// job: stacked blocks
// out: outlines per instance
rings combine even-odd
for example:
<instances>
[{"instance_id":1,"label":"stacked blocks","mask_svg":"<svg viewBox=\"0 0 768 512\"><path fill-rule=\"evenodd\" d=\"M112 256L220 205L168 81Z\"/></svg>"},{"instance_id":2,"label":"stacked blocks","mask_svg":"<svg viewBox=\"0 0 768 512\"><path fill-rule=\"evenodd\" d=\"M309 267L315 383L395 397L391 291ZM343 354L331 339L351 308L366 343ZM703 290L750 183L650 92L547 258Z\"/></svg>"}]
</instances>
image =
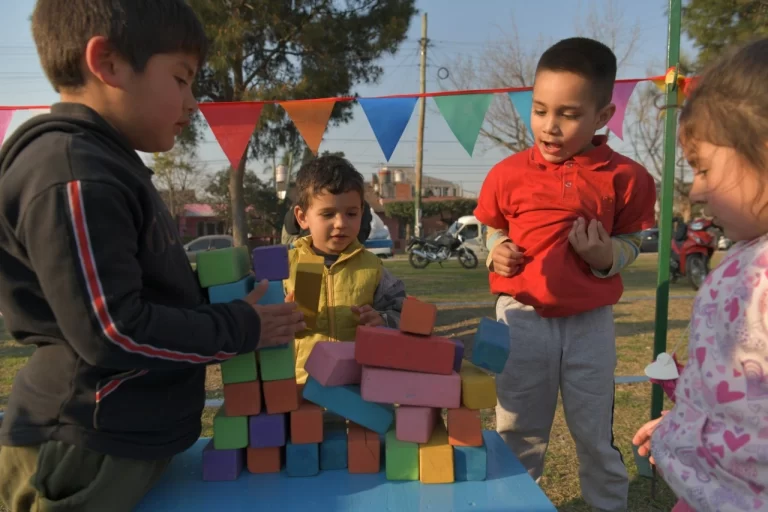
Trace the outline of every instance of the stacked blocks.
<instances>
[{"instance_id":1,"label":"stacked blocks","mask_svg":"<svg viewBox=\"0 0 768 512\"><path fill-rule=\"evenodd\" d=\"M324 272L324 258L320 256L301 254L298 259L294 289L294 300L297 305L304 316L304 321L309 329L315 328L322 284Z\"/></svg>"},{"instance_id":2,"label":"stacked blocks","mask_svg":"<svg viewBox=\"0 0 768 512\"><path fill-rule=\"evenodd\" d=\"M278 348L260 364L267 370L261 381L256 352L241 354L221 363L222 380L224 384L224 403L214 419L213 440L203 453L203 472L205 480L232 480L237 478L245 465L251 473L272 473L280 471L285 447L287 443L287 423L285 414L269 414L286 413L298 408L298 392L293 371L292 346ZM211 303L225 303L244 299L254 288L256 278L270 280L268 293L260 300L260 304L284 303L282 280L288 277L288 260L286 247L267 247L254 250L255 276L250 275L251 261L245 246L198 253L197 268L200 285L206 288ZM291 359L290 372L286 371L286 359ZM285 380L269 380L281 377Z\"/></svg>"},{"instance_id":3,"label":"stacked blocks","mask_svg":"<svg viewBox=\"0 0 768 512\"><path fill-rule=\"evenodd\" d=\"M323 443L323 410L319 406L304 401L297 410L290 413L290 424L291 442L295 444Z\"/></svg>"},{"instance_id":4,"label":"stacked blocks","mask_svg":"<svg viewBox=\"0 0 768 512\"><path fill-rule=\"evenodd\" d=\"M349 343L319 342L314 346L305 365L305 369L321 386L340 386L361 383L362 366L355 360L355 344Z\"/></svg>"},{"instance_id":5,"label":"stacked blocks","mask_svg":"<svg viewBox=\"0 0 768 512\"><path fill-rule=\"evenodd\" d=\"M346 469L348 466L348 442L346 428L330 430L326 428L324 431L324 438L320 448L320 470L335 470Z\"/></svg>"},{"instance_id":6,"label":"stacked blocks","mask_svg":"<svg viewBox=\"0 0 768 512\"><path fill-rule=\"evenodd\" d=\"M440 409L435 408L407 406L401 405L396 409L396 438L401 441L416 443L426 443L430 438L438 420L442 421L440 417Z\"/></svg>"},{"instance_id":7,"label":"stacked blocks","mask_svg":"<svg viewBox=\"0 0 768 512\"><path fill-rule=\"evenodd\" d=\"M381 466L381 441L378 433L358 425L350 424L348 431L348 469L350 473L364 474L367 473L379 473Z\"/></svg>"},{"instance_id":8,"label":"stacked blocks","mask_svg":"<svg viewBox=\"0 0 768 512\"><path fill-rule=\"evenodd\" d=\"M467 408L472 409L484 409L496 407L497 399L495 381L494 377L479 368L468 361L464 361L461 367L460 372L462 391L462 405Z\"/></svg>"},{"instance_id":9,"label":"stacked blocks","mask_svg":"<svg viewBox=\"0 0 768 512\"><path fill-rule=\"evenodd\" d=\"M364 401L361 396L359 386L352 385L346 386L322 386L310 374L304 387L303 397L308 400L375 432L383 435L388 431L394 420L394 413L391 407L380 404Z\"/></svg>"},{"instance_id":10,"label":"stacked blocks","mask_svg":"<svg viewBox=\"0 0 768 512\"><path fill-rule=\"evenodd\" d=\"M502 373L509 355L509 348L510 344L509 335L509 329L507 325L487 318L482 318L474 339L471 362L480 367L495 373Z\"/></svg>"},{"instance_id":11,"label":"stacked blocks","mask_svg":"<svg viewBox=\"0 0 768 512\"><path fill-rule=\"evenodd\" d=\"M393 329L359 326L357 329L355 347L355 358L361 365L412 371L423 373L449 375L454 372L454 361L456 353L456 345L450 340L446 338L432 337L425 338L405 334Z\"/></svg>"},{"instance_id":12,"label":"stacked blocks","mask_svg":"<svg viewBox=\"0 0 768 512\"><path fill-rule=\"evenodd\" d=\"M412 442L402 441L398 439L395 430L391 430L387 433L385 442L386 450L386 476L388 480L419 480L419 444Z\"/></svg>"},{"instance_id":13,"label":"stacked blocks","mask_svg":"<svg viewBox=\"0 0 768 512\"><path fill-rule=\"evenodd\" d=\"M476 447L454 446L454 457L455 481L482 481L486 479L487 475L487 454L484 442L481 446Z\"/></svg>"},{"instance_id":14,"label":"stacked blocks","mask_svg":"<svg viewBox=\"0 0 768 512\"><path fill-rule=\"evenodd\" d=\"M373 402L443 408L455 408L460 406L461 384L459 375L455 372L450 375L443 375L411 372L371 367L364 367L362 374L361 393L364 400Z\"/></svg>"},{"instance_id":15,"label":"stacked blocks","mask_svg":"<svg viewBox=\"0 0 768 512\"><path fill-rule=\"evenodd\" d=\"M453 447L449 444L448 437L445 427L441 421L439 421L428 442L419 445L419 460L420 482L434 484L441 483L450 483L454 482L454 478Z\"/></svg>"},{"instance_id":16,"label":"stacked blocks","mask_svg":"<svg viewBox=\"0 0 768 512\"><path fill-rule=\"evenodd\" d=\"M449 443L453 446L469 446L473 447L482 446L483 442L482 437L482 430L481 415L479 410L463 408L448 409L447 419Z\"/></svg>"},{"instance_id":17,"label":"stacked blocks","mask_svg":"<svg viewBox=\"0 0 768 512\"><path fill-rule=\"evenodd\" d=\"M432 335L437 314L437 306L419 301L411 297L407 297L403 303L402 307L400 323L400 328L402 332L413 334L428 336Z\"/></svg>"},{"instance_id":18,"label":"stacked blocks","mask_svg":"<svg viewBox=\"0 0 768 512\"><path fill-rule=\"evenodd\" d=\"M314 476L318 474L320 470L319 447L318 443L302 444L296 444L289 442L286 446L286 472L288 476L299 477L305 477Z\"/></svg>"}]
</instances>

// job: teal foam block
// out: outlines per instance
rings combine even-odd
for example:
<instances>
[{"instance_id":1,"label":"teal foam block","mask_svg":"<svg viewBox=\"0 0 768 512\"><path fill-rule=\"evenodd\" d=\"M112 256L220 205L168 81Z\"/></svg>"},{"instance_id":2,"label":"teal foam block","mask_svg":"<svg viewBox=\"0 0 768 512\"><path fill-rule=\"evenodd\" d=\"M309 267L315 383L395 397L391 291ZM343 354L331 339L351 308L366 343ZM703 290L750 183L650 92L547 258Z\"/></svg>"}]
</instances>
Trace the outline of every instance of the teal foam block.
<instances>
[{"instance_id":1,"label":"teal foam block","mask_svg":"<svg viewBox=\"0 0 768 512\"><path fill-rule=\"evenodd\" d=\"M509 329L507 325L487 318L482 318L478 327L474 340L470 361L475 365L495 373L502 373L509 355L510 345Z\"/></svg>"},{"instance_id":2,"label":"teal foam block","mask_svg":"<svg viewBox=\"0 0 768 512\"><path fill-rule=\"evenodd\" d=\"M315 476L320 472L319 443L299 444L295 444L288 442L286 445L286 472L288 476L297 477L304 477Z\"/></svg>"},{"instance_id":3,"label":"teal foam block","mask_svg":"<svg viewBox=\"0 0 768 512\"><path fill-rule=\"evenodd\" d=\"M264 296L258 301L258 304L263 305L283 304L285 301L285 295L282 281L270 281L268 289Z\"/></svg>"},{"instance_id":4,"label":"teal foam block","mask_svg":"<svg viewBox=\"0 0 768 512\"><path fill-rule=\"evenodd\" d=\"M454 475L455 481L482 481L486 479L487 475L487 453L485 443L481 447L476 447L454 446Z\"/></svg>"},{"instance_id":5,"label":"teal foam block","mask_svg":"<svg viewBox=\"0 0 768 512\"><path fill-rule=\"evenodd\" d=\"M211 304L222 303L228 303L237 300L243 300L253 289L255 280L253 276L249 275L242 279L233 283L213 286L208 288L209 300Z\"/></svg>"},{"instance_id":6,"label":"teal foam block","mask_svg":"<svg viewBox=\"0 0 768 512\"><path fill-rule=\"evenodd\" d=\"M320 446L320 470L335 470L346 469L348 464L348 439L345 431L339 429L328 432L326 431L323 441Z\"/></svg>"},{"instance_id":7,"label":"teal foam block","mask_svg":"<svg viewBox=\"0 0 768 512\"><path fill-rule=\"evenodd\" d=\"M394 411L391 405L364 401L360 394L360 386L356 385L325 387L309 376L306 382L303 393L304 398L359 425L374 431L384 436L394 422Z\"/></svg>"}]
</instances>

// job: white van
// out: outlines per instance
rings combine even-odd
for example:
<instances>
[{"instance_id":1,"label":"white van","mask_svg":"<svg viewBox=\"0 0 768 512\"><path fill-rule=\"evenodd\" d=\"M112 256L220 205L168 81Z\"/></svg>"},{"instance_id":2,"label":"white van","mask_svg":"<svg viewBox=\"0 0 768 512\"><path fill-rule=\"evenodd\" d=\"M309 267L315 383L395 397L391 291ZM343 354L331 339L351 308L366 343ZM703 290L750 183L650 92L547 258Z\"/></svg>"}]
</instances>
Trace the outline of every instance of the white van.
<instances>
[{"instance_id":1,"label":"white van","mask_svg":"<svg viewBox=\"0 0 768 512\"><path fill-rule=\"evenodd\" d=\"M487 258L489 252L485 245L485 239L487 227L481 223L476 217L471 215L461 217L449 227L448 232L454 236L461 235L464 240L464 246L472 250L475 254L481 263Z\"/></svg>"}]
</instances>

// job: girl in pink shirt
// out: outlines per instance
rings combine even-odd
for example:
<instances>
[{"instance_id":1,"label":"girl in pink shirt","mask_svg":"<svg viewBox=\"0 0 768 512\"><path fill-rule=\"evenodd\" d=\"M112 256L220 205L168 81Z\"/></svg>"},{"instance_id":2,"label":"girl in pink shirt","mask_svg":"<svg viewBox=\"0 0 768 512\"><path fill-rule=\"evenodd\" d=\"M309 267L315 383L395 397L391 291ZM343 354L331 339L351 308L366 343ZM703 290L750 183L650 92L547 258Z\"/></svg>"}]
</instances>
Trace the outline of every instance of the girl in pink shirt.
<instances>
[{"instance_id":1,"label":"girl in pink shirt","mask_svg":"<svg viewBox=\"0 0 768 512\"><path fill-rule=\"evenodd\" d=\"M659 472L680 499L674 511L768 511L768 39L761 39L720 58L702 75L680 115L680 137L685 156L695 171L690 200L704 204L728 237L737 242L721 264L708 277L696 297L692 314L688 362L677 383L674 408L661 418L645 424L632 439L641 456L650 452Z\"/></svg>"}]
</instances>

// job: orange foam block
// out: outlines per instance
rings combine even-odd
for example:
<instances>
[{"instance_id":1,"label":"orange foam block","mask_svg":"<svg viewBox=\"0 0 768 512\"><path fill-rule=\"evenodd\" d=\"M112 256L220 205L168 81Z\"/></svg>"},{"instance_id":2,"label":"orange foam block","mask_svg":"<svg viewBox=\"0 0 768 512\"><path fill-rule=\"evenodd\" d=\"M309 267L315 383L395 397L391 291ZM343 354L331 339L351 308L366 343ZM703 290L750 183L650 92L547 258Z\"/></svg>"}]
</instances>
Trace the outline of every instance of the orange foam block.
<instances>
[{"instance_id":1,"label":"orange foam block","mask_svg":"<svg viewBox=\"0 0 768 512\"><path fill-rule=\"evenodd\" d=\"M449 444L455 446L461 446L478 447L483 445L481 415L479 410L462 407L461 408L449 409L447 416L447 425Z\"/></svg>"},{"instance_id":2,"label":"orange foam block","mask_svg":"<svg viewBox=\"0 0 768 512\"><path fill-rule=\"evenodd\" d=\"M249 447L246 451L247 465L248 471L255 474L274 473L280 473L282 464L282 447L254 448Z\"/></svg>"},{"instance_id":3,"label":"orange foam block","mask_svg":"<svg viewBox=\"0 0 768 512\"><path fill-rule=\"evenodd\" d=\"M298 409L290 413L290 424L291 442L295 444L323 443L323 409L316 405L305 401L300 404Z\"/></svg>"},{"instance_id":4,"label":"orange foam block","mask_svg":"<svg viewBox=\"0 0 768 512\"><path fill-rule=\"evenodd\" d=\"M455 372L450 375L441 375L403 371L371 367L364 367L362 372L361 395L364 401L379 403L407 405L441 408L456 408L460 407L461 387L460 376Z\"/></svg>"},{"instance_id":5,"label":"orange foam block","mask_svg":"<svg viewBox=\"0 0 768 512\"><path fill-rule=\"evenodd\" d=\"M439 418L440 410L435 408L410 406L399 406L396 410L396 438L400 441L418 443L427 443Z\"/></svg>"},{"instance_id":6,"label":"orange foam block","mask_svg":"<svg viewBox=\"0 0 768 512\"><path fill-rule=\"evenodd\" d=\"M247 382L224 385L224 408L227 416L247 416L258 415L261 411L262 404L261 393L261 383L258 381Z\"/></svg>"},{"instance_id":7,"label":"orange foam block","mask_svg":"<svg viewBox=\"0 0 768 512\"><path fill-rule=\"evenodd\" d=\"M350 424L348 432L348 469L350 473L362 474L363 473L379 473L381 466L381 442L379 434L375 432L357 425Z\"/></svg>"},{"instance_id":8,"label":"orange foam block","mask_svg":"<svg viewBox=\"0 0 768 512\"><path fill-rule=\"evenodd\" d=\"M355 359L355 344L342 342L320 342L315 344L305 365L306 372L323 386L340 386L360 383L362 367Z\"/></svg>"},{"instance_id":9,"label":"orange foam block","mask_svg":"<svg viewBox=\"0 0 768 512\"><path fill-rule=\"evenodd\" d=\"M426 373L449 375L453 374L456 345L449 339L431 336L427 338L405 334L393 329L377 327L358 326L356 334L355 349L355 359L360 365L405 370Z\"/></svg>"},{"instance_id":10,"label":"orange foam block","mask_svg":"<svg viewBox=\"0 0 768 512\"><path fill-rule=\"evenodd\" d=\"M402 332L407 333L429 336L432 334L436 321L437 309L436 305L423 302L411 297L407 297L403 302L399 327Z\"/></svg>"},{"instance_id":11,"label":"orange foam block","mask_svg":"<svg viewBox=\"0 0 768 512\"><path fill-rule=\"evenodd\" d=\"M270 414L285 413L297 410L299 407L299 392L297 383L295 379L284 379L282 380L266 381L262 383L264 392L264 400L267 413Z\"/></svg>"}]
</instances>

